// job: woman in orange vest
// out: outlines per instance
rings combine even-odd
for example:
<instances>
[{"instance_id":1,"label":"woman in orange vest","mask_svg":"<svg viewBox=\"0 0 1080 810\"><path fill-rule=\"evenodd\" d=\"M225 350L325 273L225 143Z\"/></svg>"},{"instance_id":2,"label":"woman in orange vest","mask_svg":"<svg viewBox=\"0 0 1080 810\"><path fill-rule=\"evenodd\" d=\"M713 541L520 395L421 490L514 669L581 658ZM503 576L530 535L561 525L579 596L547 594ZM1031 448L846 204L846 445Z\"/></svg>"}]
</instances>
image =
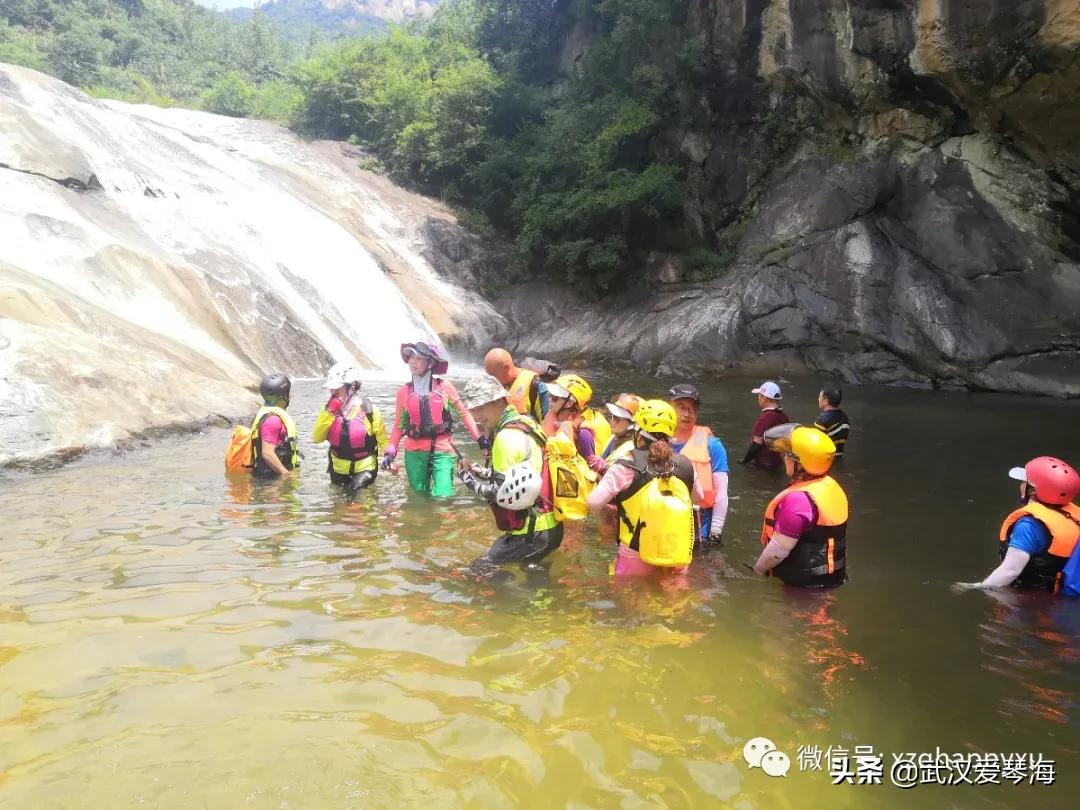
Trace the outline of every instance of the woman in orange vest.
<instances>
[{"instance_id":1,"label":"woman in orange vest","mask_svg":"<svg viewBox=\"0 0 1080 810\"><path fill-rule=\"evenodd\" d=\"M1080 475L1067 463L1054 457L1044 456L1030 460L1023 468L1013 468L1008 475L1020 482L1021 506L1006 518L999 532L999 547L1000 565L980 583L957 583L959 588L1000 588L1012 585L1018 588L1059 592L1062 585L1062 573L1080 538L1080 508L1072 502L1080 492Z\"/></svg>"},{"instance_id":2,"label":"woman in orange vest","mask_svg":"<svg viewBox=\"0 0 1080 810\"><path fill-rule=\"evenodd\" d=\"M828 474L836 454L835 444L828 436L815 428L794 424L785 424L766 430L764 439L769 448L783 456L790 485L771 501L766 508L761 536L763 550L752 571L761 575L775 575L786 584L803 587L836 587L846 582L846 531L848 519L848 501L844 490Z\"/></svg>"},{"instance_id":3,"label":"woman in orange vest","mask_svg":"<svg viewBox=\"0 0 1080 810\"><path fill-rule=\"evenodd\" d=\"M670 402L675 409L678 417L676 432L672 442L673 449L691 461L704 494L699 513L700 539L707 546L719 547L722 543L722 534L726 521L728 506L728 488L729 466L725 447L708 427L697 424L700 402L698 390L694 385L684 383L672 387L669 392Z\"/></svg>"}]
</instances>

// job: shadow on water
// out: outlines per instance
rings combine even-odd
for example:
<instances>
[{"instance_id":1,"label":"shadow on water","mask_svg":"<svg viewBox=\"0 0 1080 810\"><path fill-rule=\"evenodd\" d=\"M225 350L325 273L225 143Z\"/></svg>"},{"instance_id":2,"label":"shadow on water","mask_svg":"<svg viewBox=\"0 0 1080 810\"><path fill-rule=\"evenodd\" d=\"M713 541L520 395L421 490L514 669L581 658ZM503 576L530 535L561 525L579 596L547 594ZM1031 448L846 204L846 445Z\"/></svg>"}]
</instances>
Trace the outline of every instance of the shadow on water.
<instances>
[{"instance_id":1,"label":"shadow on water","mask_svg":"<svg viewBox=\"0 0 1080 810\"><path fill-rule=\"evenodd\" d=\"M783 483L774 475L733 465L731 510L723 550L699 556L687 577L622 583L607 575L614 546L599 540L593 522L568 526L563 546L538 569L509 568L496 577L477 577L470 567L495 538L489 511L464 493L439 501L407 492L403 478L381 473L373 488L349 497L327 482L324 451L303 440L304 472L293 482L269 483L220 473L226 430L214 429L114 456L91 457L36 475L3 476L6 535L0 551L0 803L11 806L110 806L145 801L160 806L570 806L891 807L1072 807L1077 784L1080 604L1015 594L951 593L949 583L979 577L995 564L997 525L1015 497L1006 469L1043 451L1080 461L1075 405L1010 397L854 388L844 404L856 423L849 455L836 473L851 495L851 582L833 593L802 593L747 575L743 565L756 559L762 508ZM799 749L871 745L886 758L901 752L1039 752L1059 762L1057 785L833 786L827 773L800 769ZM704 415L737 460L755 413L750 380L734 378L703 385ZM742 745L767 735L794 763L788 778L772 778L743 762ZM784 380L789 415L807 422L815 416L813 382ZM315 385L301 385L291 411L309 427L320 404ZM661 393L672 381L599 379L596 388ZM388 410L394 388L372 384L370 396Z\"/></svg>"}]
</instances>

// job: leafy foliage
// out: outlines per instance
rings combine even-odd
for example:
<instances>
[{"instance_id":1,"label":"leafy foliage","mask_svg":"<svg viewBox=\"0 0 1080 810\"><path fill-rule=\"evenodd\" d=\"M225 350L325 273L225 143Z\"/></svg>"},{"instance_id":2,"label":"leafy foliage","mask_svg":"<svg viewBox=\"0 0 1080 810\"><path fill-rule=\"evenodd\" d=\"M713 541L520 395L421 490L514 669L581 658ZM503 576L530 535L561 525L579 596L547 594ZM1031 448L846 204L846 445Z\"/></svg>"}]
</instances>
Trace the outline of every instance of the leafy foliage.
<instances>
[{"instance_id":1,"label":"leafy foliage","mask_svg":"<svg viewBox=\"0 0 1080 810\"><path fill-rule=\"evenodd\" d=\"M196 5L190 0L4 0L0 5L0 60L44 70L73 85L89 89L98 96L142 102L196 106L205 99L234 114L249 114L261 105L251 100L241 104L236 96L245 96L240 81L257 89L281 79L293 55L267 20L259 14L242 24ZM266 103L265 108L291 110L291 104Z\"/></svg>"},{"instance_id":2,"label":"leafy foliage","mask_svg":"<svg viewBox=\"0 0 1080 810\"><path fill-rule=\"evenodd\" d=\"M512 240L516 262L507 279L540 274L563 278L587 292L604 292L633 281L648 252L656 249L682 253L694 277L715 277L734 258L734 240L720 239L709 249L685 233L681 214L686 194L681 169L663 145L665 134L694 122L703 55L701 40L686 36L684 23L691 0L460 0L443 6L430 22L390 28L378 35L326 43L309 36L305 55L283 40L263 13L238 20L199 8L189 0L3 0L0 22L0 57L45 69L100 96L156 103L194 105L224 115L262 117L288 122L307 135L348 140L365 148L367 164L452 204L474 226ZM786 146L792 124L778 112L772 146ZM278 10L321 10L321 0L290 0Z\"/></svg>"},{"instance_id":3,"label":"leafy foliage","mask_svg":"<svg viewBox=\"0 0 1080 810\"><path fill-rule=\"evenodd\" d=\"M685 15L686 0L578 0L575 23L593 32L590 46L569 73L560 66L559 45L567 36L554 9L567 5L561 0L463 0L441 9L429 26L393 30L385 37L337 44L300 65L296 76L305 100L298 124L309 133L355 140L372 151L395 178L415 185L472 212L471 218L513 239L520 272L555 274L589 291L618 287L651 247L686 240L679 223L685 188L678 167L657 160L651 150L658 133L684 115L678 90L695 79L681 51L663 40Z\"/></svg>"}]
</instances>

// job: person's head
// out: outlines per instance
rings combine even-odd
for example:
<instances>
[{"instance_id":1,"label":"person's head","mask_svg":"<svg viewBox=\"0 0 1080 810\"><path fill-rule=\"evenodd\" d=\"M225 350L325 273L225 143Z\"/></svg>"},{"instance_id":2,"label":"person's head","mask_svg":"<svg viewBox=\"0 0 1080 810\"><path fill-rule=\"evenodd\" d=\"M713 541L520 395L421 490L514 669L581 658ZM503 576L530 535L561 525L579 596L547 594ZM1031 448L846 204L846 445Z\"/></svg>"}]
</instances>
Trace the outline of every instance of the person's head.
<instances>
[{"instance_id":1,"label":"person's head","mask_svg":"<svg viewBox=\"0 0 1080 810\"><path fill-rule=\"evenodd\" d=\"M635 428L634 417L642 401L640 397L629 393L621 393L604 406L614 434L620 438L624 437Z\"/></svg>"},{"instance_id":2,"label":"person's head","mask_svg":"<svg viewBox=\"0 0 1080 810\"><path fill-rule=\"evenodd\" d=\"M486 355L484 359L484 368L485 372L496 379L506 387L513 385L517 370L514 362L509 352L502 348L493 348Z\"/></svg>"},{"instance_id":3,"label":"person's head","mask_svg":"<svg viewBox=\"0 0 1080 810\"><path fill-rule=\"evenodd\" d=\"M766 381L757 388L753 389L751 393L757 394L758 404L760 408L774 408L779 407L782 403L782 393L778 384L772 381Z\"/></svg>"},{"instance_id":4,"label":"person's head","mask_svg":"<svg viewBox=\"0 0 1080 810\"><path fill-rule=\"evenodd\" d=\"M568 418L576 413L583 413L591 399L592 391L591 387L585 379L575 374L563 374L555 382L547 384L549 397L551 401L551 408L559 418Z\"/></svg>"},{"instance_id":5,"label":"person's head","mask_svg":"<svg viewBox=\"0 0 1080 810\"><path fill-rule=\"evenodd\" d=\"M670 442L676 431L677 419L675 408L668 402L661 400L646 400L639 406L634 419L637 430L636 447L649 449L649 463L655 467L667 467L672 463L673 452Z\"/></svg>"},{"instance_id":6,"label":"person's head","mask_svg":"<svg viewBox=\"0 0 1080 810\"><path fill-rule=\"evenodd\" d=\"M669 400L676 413L679 428L692 429L696 424L700 406L700 396L697 388L693 384L683 383L673 386L669 391Z\"/></svg>"},{"instance_id":7,"label":"person's head","mask_svg":"<svg viewBox=\"0 0 1080 810\"><path fill-rule=\"evenodd\" d=\"M791 480L824 476L830 470L836 454L836 446L832 439L823 432L815 428L792 423L788 423L765 430L764 439L767 447L783 455L787 474Z\"/></svg>"},{"instance_id":8,"label":"person's head","mask_svg":"<svg viewBox=\"0 0 1080 810\"><path fill-rule=\"evenodd\" d=\"M411 373L418 377L428 373L437 374L445 374L448 368L448 363L437 347L425 342L415 342L417 343L402 344L400 352L402 359L409 367Z\"/></svg>"},{"instance_id":9,"label":"person's head","mask_svg":"<svg viewBox=\"0 0 1080 810\"><path fill-rule=\"evenodd\" d=\"M822 389L819 394L818 403L820 409L824 410L828 408L837 408L841 405L842 393L838 387L827 387Z\"/></svg>"},{"instance_id":10,"label":"person's head","mask_svg":"<svg viewBox=\"0 0 1080 810\"><path fill-rule=\"evenodd\" d=\"M1009 473L1010 478L1020 481L1021 499L1025 502L1032 498L1044 504L1052 506L1061 506L1073 502L1080 493L1080 476L1075 469L1065 462L1055 457L1041 456L1031 460L1023 467L1012 468Z\"/></svg>"},{"instance_id":11,"label":"person's head","mask_svg":"<svg viewBox=\"0 0 1080 810\"><path fill-rule=\"evenodd\" d=\"M329 371L323 387L330 391L331 395L340 399L344 399L361 388L361 381L359 369L349 362L334 364Z\"/></svg>"},{"instance_id":12,"label":"person's head","mask_svg":"<svg viewBox=\"0 0 1080 810\"><path fill-rule=\"evenodd\" d=\"M280 373L272 373L263 377L260 384L260 392L266 405L284 408L288 407L291 391L291 381L287 375Z\"/></svg>"},{"instance_id":13,"label":"person's head","mask_svg":"<svg viewBox=\"0 0 1080 810\"><path fill-rule=\"evenodd\" d=\"M466 382L461 391L462 404L470 413L484 432L489 434L493 432L502 418L508 405L506 390L498 380L486 373L474 376Z\"/></svg>"}]
</instances>

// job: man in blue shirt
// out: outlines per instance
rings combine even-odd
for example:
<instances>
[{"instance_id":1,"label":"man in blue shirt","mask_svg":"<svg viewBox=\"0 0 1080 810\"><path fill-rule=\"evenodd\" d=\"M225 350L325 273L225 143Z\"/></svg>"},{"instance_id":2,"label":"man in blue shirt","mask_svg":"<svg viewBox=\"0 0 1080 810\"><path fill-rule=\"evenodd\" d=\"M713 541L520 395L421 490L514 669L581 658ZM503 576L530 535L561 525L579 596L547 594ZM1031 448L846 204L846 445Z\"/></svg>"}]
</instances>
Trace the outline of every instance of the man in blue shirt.
<instances>
[{"instance_id":1,"label":"man in blue shirt","mask_svg":"<svg viewBox=\"0 0 1080 810\"><path fill-rule=\"evenodd\" d=\"M727 454L722 442L707 427L697 424L700 401L698 390L694 385L685 383L674 386L669 392L670 401L676 412L678 420L675 435L671 444L673 449L687 458L693 465L704 494L700 515L700 538L703 543L719 547L722 543L722 534L728 510L728 478L729 470Z\"/></svg>"}]
</instances>

